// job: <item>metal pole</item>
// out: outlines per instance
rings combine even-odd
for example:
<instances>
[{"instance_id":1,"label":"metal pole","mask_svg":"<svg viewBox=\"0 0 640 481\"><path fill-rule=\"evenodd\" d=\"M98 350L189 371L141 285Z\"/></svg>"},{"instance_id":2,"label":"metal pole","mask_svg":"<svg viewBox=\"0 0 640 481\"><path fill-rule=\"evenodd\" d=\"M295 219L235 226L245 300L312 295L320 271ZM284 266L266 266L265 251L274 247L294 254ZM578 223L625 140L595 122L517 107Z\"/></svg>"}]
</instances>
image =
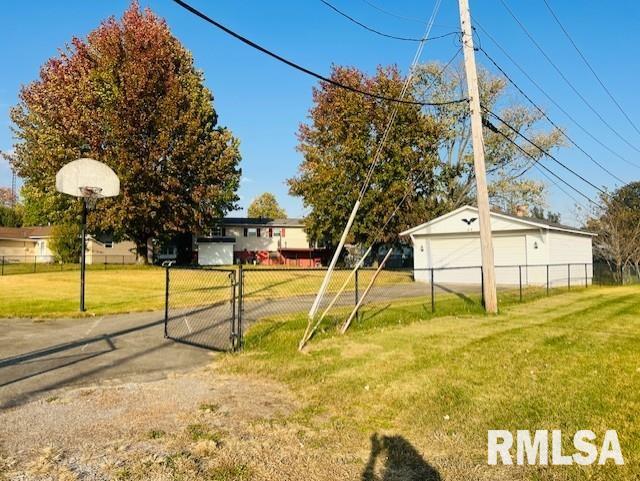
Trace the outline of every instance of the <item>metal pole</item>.
<instances>
[{"instance_id":1,"label":"metal pole","mask_svg":"<svg viewBox=\"0 0 640 481\"><path fill-rule=\"evenodd\" d=\"M4 271L5 257L3 256L2 255L1 271L0 275L4 276Z\"/></svg>"},{"instance_id":2,"label":"metal pole","mask_svg":"<svg viewBox=\"0 0 640 481\"><path fill-rule=\"evenodd\" d=\"M164 337L167 338L168 336L169 302L169 296L170 274L169 270L170 268L170 263L167 263L165 277L165 312L164 333Z\"/></svg>"},{"instance_id":3,"label":"metal pole","mask_svg":"<svg viewBox=\"0 0 640 481\"><path fill-rule=\"evenodd\" d=\"M549 295L550 285L549 267L548 263L546 266L546 292L547 296Z\"/></svg>"},{"instance_id":4,"label":"metal pole","mask_svg":"<svg viewBox=\"0 0 640 481\"><path fill-rule=\"evenodd\" d=\"M522 282L522 266L520 265L518 266L519 270L519 297L521 303L523 299Z\"/></svg>"},{"instance_id":5,"label":"metal pole","mask_svg":"<svg viewBox=\"0 0 640 481\"><path fill-rule=\"evenodd\" d=\"M584 266L585 270L585 288L588 288L588 265L586 262Z\"/></svg>"},{"instance_id":6,"label":"metal pole","mask_svg":"<svg viewBox=\"0 0 640 481\"><path fill-rule=\"evenodd\" d=\"M356 267L355 276L355 294L354 292L355 300L354 298L355 304L353 305L357 306L359 301L359 269L360 268ZM356 319L360 320L359 319L359 311L357 311L356 314Z\"/></svg>"},{"instance_id":7,"label":"metal pole","mask_svg":"<svg viewBox=\"0 0 640 481\"><path fill-rule=\"evenodd\" d=\"M485 307L485 303L484 286L484 277L483 268L484 267L480 266L481 279L481 303L483 308Z\"/></svg>"},{"instance_id":8,"label":"metal pole","mask_svg":"<svg viewBox=\"0 0 640 481\"><path fill-rule=\"evenodd\" d=\"M237 323L237 337L238 349L241 349L243 344L242 319L243 308L244 298L244 271L241 263L238 272L239 277L238 282L238 300Z\"/></svg>"},{"instance_id":9,"label":"metal pole","mask_svg":"<svg viewBox=\"0 0 640 481\"><path fill-rule=\"evenodd\" d=\"M483 285L486 313L498 313L494 255L492 236L490 212L486 174L481 107L472 31L470 10L468 0L459 0L460 19L462 34L462 43L469 100L473 152L479 222L481 253L484 280Z\"/></svg>"},{"instance_id":10,"label":"metal pole","mask_svg":"<svg viewBox=\"0 0 640 481\"><path fill-rule=\"evenodd\" d=\"M84 197L82 200L82 228L81 251L81 281L80 304L80 311L83 312L85 311L85 276L86 262L85 258L86 244L86 231L87 209L86 199Z\"/></svg>"},{"instance_id":11,"label":"metal pole","mask_svg":"<svg viewBox=\"0 0 640 481\"><path fill-rule=\"evenodd\" d=\"M435 313L435 300L434 279L434 270L435 269L431 268L430 273L430 278L431 298L431 309L432 313Z\"/></svg>"},{"instance_id":12,"label":"metal pole","mask_svg":"<svg viewBox=\"0 0 640 481\"><path fill-rule=\"evenodd\" d=\"M33 270L34 268L33 272L35 273L37 269L37 255L34 255L34 259Z\"/></svg>"},{"instance_id":13,"label":"metal pole","mask_svg":"<svg viewBox=\"0 0 640 481\"><path fill-rule=\"evenodd\" d=\"M568 264L568 289L570 292L571 288L571 268L570 270L571 264Z\"/></svg>"},{"instance_id":14,"label":"metal pole","mask_svg":"<svg viewBox=\"0 0 640 481\"><path fill-rule=\"evenodd\" d=\"M231 293L232 325L231 323L232 329L231 337L232 341L232 348L235 352L238 348L238 335L236 315L236 285L237 281L235 275L235 271L230 272L231 286Z\"/></svg>"}]
</instances>

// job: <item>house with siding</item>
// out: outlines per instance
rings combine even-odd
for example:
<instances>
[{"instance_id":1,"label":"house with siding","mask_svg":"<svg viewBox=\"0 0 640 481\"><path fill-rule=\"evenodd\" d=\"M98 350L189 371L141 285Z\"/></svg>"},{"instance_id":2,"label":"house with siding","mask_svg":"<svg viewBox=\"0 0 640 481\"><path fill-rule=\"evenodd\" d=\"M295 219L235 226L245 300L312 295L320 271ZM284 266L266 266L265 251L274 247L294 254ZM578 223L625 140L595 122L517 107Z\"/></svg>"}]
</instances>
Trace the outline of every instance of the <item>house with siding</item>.
<instances>
[{"instance_id":1,"label":"house with siding","mask_svg":"<svg viewBox=\"0 0 640 481\"><path fill-rule=\"evenodd\" d=\"M31 262L45 263L54 261L54 255L49 248L49 240L51 236L51 226L34 226L30 227L0 227L0 258L6 263Z\"/></svg>"},{"instance_id":2,"label":"house with siding","mask_svg":"<svg viewBox=\"0 0 640 481\"><path fill-rule=\"evenodd\" d=\"M250 218L224 218L215 223L212 229L197 239L198 263L202 265L224 265L234 263L246 263L268 265L279 265L309 267L321 266L326 259L326 250L310 242L301 219L290 218L284 219Z\"/></svg>"}]
</instances>

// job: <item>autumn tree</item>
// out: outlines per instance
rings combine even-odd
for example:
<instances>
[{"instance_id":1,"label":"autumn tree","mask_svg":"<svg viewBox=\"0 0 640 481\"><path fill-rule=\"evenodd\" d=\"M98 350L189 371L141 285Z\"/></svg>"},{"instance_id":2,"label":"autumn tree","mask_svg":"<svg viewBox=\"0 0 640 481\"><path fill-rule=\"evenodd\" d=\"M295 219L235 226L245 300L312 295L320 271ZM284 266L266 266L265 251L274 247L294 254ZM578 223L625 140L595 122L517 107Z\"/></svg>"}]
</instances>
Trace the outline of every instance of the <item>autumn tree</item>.
<instances>
[{"instance_id":1,"label":"autumn tree","mask_svg":"<svg viewBox=\"0 0 640 481\"><path fill-rule=\"evenodd\" d=\"M619 282L623 282L625 272L633 266L637 276L640 276L640 182L634 182L621 187L611 194L601 194L599 211L587 223L587 228L599 234L594 238L594 249L597 257L607 262L614 272L614 279Z\"/></svg>"},{"instance_id":2,"label":"autumn tree","mask_svg":"<svg viewBox=\"0 0 640 481\"><path fill-rule=\"evenodd\" d=\"M62 223L54 226L51 233L51 239L49 243L49 247L54 254L57 261L68 263L77 263L81 255L81 229L79 224L75 223Z\"/></svg>"},{"instance_id":3,"label":"autumn tree","mask_svg":"<svg viewBox=\"0 0 640 481\"><path fill-rule=\"evenodd\" d=\"M116 239L127 238L135 242L139 256L146 260L150 239L163 235L200 230L236 206L240 172L238 142L226 128L219 126L211 92L204 85L203 74L195 68L192 56L171 33L167 25L149 10L141 11L135 1L119 20L108 18L84 40L74 37L61 53L44 64L38 79L21 90L19 104L10 111L18 141L13 166L24 180L25 205L36 203L40 207L29 210L31 216L40 223L73 221L79 210L79 202L55 192L55 174L62 165L81 156L93 157L114 169L121 181L121 195L117 198L101 200L89 216L89 226L92 231L113 231Z\"/></svg>"},{"instance_id":4,"label":"autumn tree","mask_svg":"<svg viewBox=\"0 0 640 481\"><path fill-rule=\"evenodd\" d=\"M305 220L307 231L312 239L336 245L362 186L368 170L395 104L374 99L321 82L313 91L313 105L309 113L309 122L300 125L298 133L298 149L304 157L297 175L288 181L292 195L300 197L310 212ZM350 235L350 242L394 241L401 230L440 213L450 207L447 188L458 174L457 167L443 164L438 157L438 148L443 134L440 124L417 105L400 104L394 126L390 131ZM369 76L355 68L334 66L330 77L341 83L389 97L400 97L404 79L396 67L379 67L373 76ZM386 219L408 192L404 206L382 232L378 233Z\"/></svg>"},{"instance_id":5,"label":"autumn tree","mask_svg":"<svg viewBox=\"0 0 640 481\"><path fill-rule=\"evenodd\" d=\"M511 100L505 79L495 76L485 69L479 67L478 74L481 103L486 109L495 112L512 126L516 132L489 115L485 114L488 127L484 129L485 158L490 199L492 205L506 212L515 213L517 206L541 207L545 206L544 183L527 178L526 174L544 155L541 151L521 138L519 134L526 136L543 149L548 151L563 145L562 132L557 129L545 129L540 125L544 115L534 108L527 107ZM453 180L456 186L451 186L452 191L457 189L463 195L469 195L471 199L475 198L475 179L473 171L473 157L469 108L466 103L447 105L431 109L432 114L443 126L440 152L446 165L459 167L461 175ZM462 67L444 69L440 63L434 62L417 66L414 85L415 95L421 101L446 101L466 96L466 81Z\"/></svg>"},{"instance_id":6,"label":"autumn tree","mask_svg":"<svg viewBox=\"0 0 640 481\"><path fill-rule=\"evenodd\" d=\"M273 194L268 192L265 192L252 201L248 208L248 217L277 219L286 218L287 215L285 210L279 206L277 200Z\"/></svg>"}]
</instances>

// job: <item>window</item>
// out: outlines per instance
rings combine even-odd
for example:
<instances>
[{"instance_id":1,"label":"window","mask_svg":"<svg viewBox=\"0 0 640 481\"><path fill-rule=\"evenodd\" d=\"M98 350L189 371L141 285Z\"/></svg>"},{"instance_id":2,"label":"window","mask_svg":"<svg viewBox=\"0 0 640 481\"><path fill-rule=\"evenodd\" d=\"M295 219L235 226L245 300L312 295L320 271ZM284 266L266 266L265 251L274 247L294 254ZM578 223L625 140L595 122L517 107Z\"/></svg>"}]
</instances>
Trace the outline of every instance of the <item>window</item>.
<instances>
[{"instance_id":1,"label":"window","mask_svg":"<svg viewBox=\"0 0 640 481\"><path fill-rule=\"evenodd\" d=\"M247 237L258 237L260 233L260 229L254 228L245 228L244 231L244 236Z\"/></svg>"},{"instance_id":2,"label":"window","mask_svg":"<svg viewBox=\"0 0 640 481\"><path fill-rule=\"evenodd\" d=\"M215 225L212 231L212 236L217 236L215 237L224 236L222 237L226 236L226 228L219 225Z\"/></svg>"},{"instance_id":3,"label":"window","mask_svg":"<svg viewBox=\"0 0 640 481\"><path fill-rule=\"evenodd\" d=\"M282 235L282 229L280 228L273 228L272 231L272 237L281 237Z\"/></svg>"}]
</instances>

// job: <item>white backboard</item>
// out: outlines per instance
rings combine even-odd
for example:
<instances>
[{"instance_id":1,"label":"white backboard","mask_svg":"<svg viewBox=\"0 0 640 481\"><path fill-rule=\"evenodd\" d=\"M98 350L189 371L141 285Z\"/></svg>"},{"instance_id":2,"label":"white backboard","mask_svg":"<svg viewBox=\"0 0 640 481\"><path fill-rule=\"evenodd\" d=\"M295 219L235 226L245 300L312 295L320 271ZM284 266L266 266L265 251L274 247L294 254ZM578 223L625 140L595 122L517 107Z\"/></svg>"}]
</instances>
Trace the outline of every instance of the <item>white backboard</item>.
<instances>
[{"instance_id":1,"label":"white backboard","mask_svg":"<svg viewBox=\"0 0 640 481\"><path fill-rule=\"evenodd\" d=\"M103 163L89 158L82 158L68 163L61 168L56 175L56 190L69 195L77 197L83 197L82 188L96 188L100 193L100 197L113 197L119 195L120 189L120 183L119 179L113 170Z\"/></svg>"}]
</instances>

